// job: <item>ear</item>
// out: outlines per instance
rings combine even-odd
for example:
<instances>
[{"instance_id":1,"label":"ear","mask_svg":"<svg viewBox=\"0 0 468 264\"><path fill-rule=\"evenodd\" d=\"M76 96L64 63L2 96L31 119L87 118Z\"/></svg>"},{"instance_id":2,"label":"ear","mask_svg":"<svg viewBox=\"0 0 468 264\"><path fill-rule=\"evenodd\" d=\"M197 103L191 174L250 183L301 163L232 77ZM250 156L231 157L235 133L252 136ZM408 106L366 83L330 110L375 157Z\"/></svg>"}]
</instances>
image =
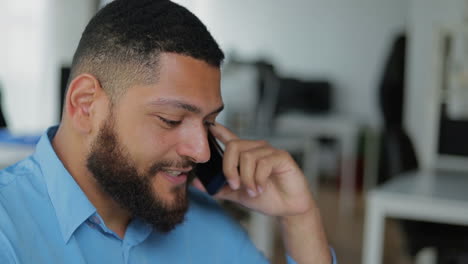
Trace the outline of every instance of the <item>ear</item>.
<instances>
[{"instance_id":1,"label":"ear","mask_svg":"<svg viewBox=\"0 0 468 264\"><path fill-rule=\"evenodd\" d=\"M71 122L74 128L83 133L89 133L93 130L93 125L96 121L96 117L94 111L102 97L105 94L97 78L89 74L81 74L72 80L68 89L65 102L66 112L66 116Z\"/></svg>"}]
</instances>

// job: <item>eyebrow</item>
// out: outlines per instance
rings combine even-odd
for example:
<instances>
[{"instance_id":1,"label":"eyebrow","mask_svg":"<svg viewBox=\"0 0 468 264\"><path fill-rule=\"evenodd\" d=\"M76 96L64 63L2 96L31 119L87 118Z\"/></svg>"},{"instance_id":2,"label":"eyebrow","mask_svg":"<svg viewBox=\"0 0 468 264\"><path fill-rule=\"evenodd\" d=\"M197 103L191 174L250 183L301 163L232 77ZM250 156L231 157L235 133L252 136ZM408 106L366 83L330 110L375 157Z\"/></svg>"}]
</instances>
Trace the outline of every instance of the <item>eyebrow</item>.
<instances>
[{"instance_id":1,"label":"eyebrow","mask_svg":"<svg viewBox=\"0 0 468 264\"><path fill-rule=\"evenodd\" d=\"M192 113L199 114L203 111L197 106L179 100L171 99L160 98L155 101L151 101L148 105L161 106L168 106L177 108L182 109L188 111ZM216 109L208 114L207 116L215 114L220 112L224 109L224 105L222 105Z\"/></svg>"}]
</instances>

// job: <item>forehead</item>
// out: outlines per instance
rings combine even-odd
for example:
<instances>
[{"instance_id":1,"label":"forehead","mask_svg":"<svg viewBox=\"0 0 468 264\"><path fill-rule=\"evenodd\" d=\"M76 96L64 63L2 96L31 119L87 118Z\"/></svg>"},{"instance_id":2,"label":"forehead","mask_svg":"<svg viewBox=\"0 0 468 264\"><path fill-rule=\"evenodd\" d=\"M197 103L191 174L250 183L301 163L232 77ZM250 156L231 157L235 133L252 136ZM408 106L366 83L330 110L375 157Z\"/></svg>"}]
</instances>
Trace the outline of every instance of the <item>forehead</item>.
<instances>
[{"instance_id":1,"label":"forehead","mask_svg":"<svg viewBox=\"0 0 468 264\"><path fill-rule=\"evenodd\" d=\"M191 57L172 53L162 53L159 59L158 66L154 71L157 80L154 83L137 85L129 88L123 98L124 102L126 97L145 105L154 106L159 104L152 104L151 102L166 100L176 100L186 102L200 108L201 112L210 111L219 108L222 104L220 85L220 69L205 62Z\"/></svg>"},{"instance_id":2,"label":"forehead","mask_svg":"<svg viewBox=\"0 0 468 264\"><path fill-rule=\"evenodd\" d=\"M199 92L194 88L203 88L204 85L207 90L212 89L219 89L220 81L220 69L205 62L188 56L172 53L162 53L159 59L157 74L157 83L161 86L170 86L176 89L182 88L186 91L194 90L194 92ZM195 89L184 89L192 87Z\"/></svg>"}]
</instances>

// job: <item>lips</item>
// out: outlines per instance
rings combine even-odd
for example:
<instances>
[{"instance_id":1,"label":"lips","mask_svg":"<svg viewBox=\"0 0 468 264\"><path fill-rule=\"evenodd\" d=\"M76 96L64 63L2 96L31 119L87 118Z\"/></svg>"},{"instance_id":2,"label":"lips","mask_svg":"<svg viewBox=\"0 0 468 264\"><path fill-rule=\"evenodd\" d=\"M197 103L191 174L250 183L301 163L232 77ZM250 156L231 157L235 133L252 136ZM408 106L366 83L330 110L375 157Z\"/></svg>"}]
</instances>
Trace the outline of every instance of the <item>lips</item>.
<instances>
[{"instance_id":1,"label":"lips","mask_svg":"<svg viewBox=\"0 0 468 264\"><path fill-rule=\"evenodd\" d=\"M177 170L165 169L167 170L163 170L162 173L167 180L172 183L178 185L182 184L186 182L188 177L188 172L189 174L190 170Z\"/></svg>"}]
</instances>

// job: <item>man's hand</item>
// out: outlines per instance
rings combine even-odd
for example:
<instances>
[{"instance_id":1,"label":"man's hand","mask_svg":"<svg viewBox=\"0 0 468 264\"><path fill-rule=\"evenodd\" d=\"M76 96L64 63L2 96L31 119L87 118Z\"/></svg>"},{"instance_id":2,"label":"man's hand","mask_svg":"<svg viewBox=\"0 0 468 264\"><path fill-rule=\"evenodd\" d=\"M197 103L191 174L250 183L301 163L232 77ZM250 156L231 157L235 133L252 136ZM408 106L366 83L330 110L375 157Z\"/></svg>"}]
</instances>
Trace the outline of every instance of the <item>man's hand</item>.
<instances>
[{"instance_id":1,"label":"man's hand","mask_svg":"<svg viewBox=\"0 0 468 264\"><path fill-rule=\"evenodd\" d=\"M223 169L229 185L225 187L214 197L232 201L259 212L272 216L291 216L305 213L313 207L313 203L308 184L302 172L289 153L285 151L274 148L264 141L242 140L222 125L218 123L210 129L212 134L225 145L225 149L223 161Z\"/></svg>"},{"instance_id":2,"label":"man's hand","mask_svg":"<svg viewBox=\"0 0 468 264\"><path fill-rule=\"evenodd\" d=\"M288 152L274 148L264 141L240 140L236 135L218 123L209 129L212 134L226 146L223 159L223 170L230 186L224 186L215 197L221 199L229 200L240 204L246 207L264 214L278 217L281 226L283 241L289 255L298 263L330 264L331 260L326 237L321 223L320 214L310 192L308 183L299 167ZM194 183L197 188L204 189L197 178Z\"/></svg>"}]
</instances>

